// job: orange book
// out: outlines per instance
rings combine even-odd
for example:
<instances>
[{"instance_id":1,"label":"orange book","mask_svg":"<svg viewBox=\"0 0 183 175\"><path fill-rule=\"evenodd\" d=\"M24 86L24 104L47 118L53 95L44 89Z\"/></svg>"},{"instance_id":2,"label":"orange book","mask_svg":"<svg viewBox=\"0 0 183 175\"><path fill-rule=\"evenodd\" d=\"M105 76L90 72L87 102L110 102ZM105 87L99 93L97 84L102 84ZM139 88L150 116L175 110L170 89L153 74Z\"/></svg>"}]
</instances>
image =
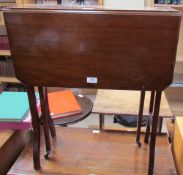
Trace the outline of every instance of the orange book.
<instances>
[{"instance_id":1,"label":"orange book","mask_svg":"<svg viewBox=\"0 0 183 175\"><path fill-rule=\"evenodd\" d=\"M70 90L63 90L65 91L60 91L48 93L48 101L49 105L50 113L52 117L53 118L57 118L69 116L77 114L82 113L82 112L81 108L76 99L72 91Z\"/></svg>"}]
</instances>

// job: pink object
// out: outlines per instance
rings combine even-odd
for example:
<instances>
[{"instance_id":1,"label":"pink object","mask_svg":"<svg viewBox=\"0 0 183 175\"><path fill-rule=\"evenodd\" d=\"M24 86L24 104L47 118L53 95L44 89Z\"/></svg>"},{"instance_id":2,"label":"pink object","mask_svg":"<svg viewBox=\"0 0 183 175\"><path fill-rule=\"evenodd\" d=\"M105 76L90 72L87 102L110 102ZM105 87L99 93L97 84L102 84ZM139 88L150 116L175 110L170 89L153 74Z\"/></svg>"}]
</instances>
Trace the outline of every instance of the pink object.
<instances>
[{"instance_id":1,"label":"pink object","mask_svg":"<svg viewBox=\"0 0 183 175\"><path fill-rule=\"evenodd\" d=\"M11 129L13 130L17 130L30 129L32 127L31 116L30 111L29 111L26 118L22 121L20 122L0 122L0 131L3 130ZM41 112L40 101L38 97L37 102L37 108L39 115Z\"/></svg>"},{"instance_id":2,"label":"pink object","mask_svg":"<svg viewBox=\"0 0 183 175\"><path fill-rule=\"evenodd\" d=\"M27 129L31 128L31 117L30 112L29 112L26 118L21 122L0 122L0 130L5 130L9 129L18 130Z\"/></svg>"}]
</instances>

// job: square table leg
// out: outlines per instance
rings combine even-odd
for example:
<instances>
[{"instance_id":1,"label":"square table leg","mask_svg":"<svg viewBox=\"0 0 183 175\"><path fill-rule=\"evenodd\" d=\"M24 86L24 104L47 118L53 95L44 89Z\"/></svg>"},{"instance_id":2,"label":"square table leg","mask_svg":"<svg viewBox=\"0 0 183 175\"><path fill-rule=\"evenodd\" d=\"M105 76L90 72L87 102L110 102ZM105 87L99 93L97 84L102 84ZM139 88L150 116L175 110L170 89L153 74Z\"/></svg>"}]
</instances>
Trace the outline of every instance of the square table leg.
<instances>
[{"instance_id":1,"label":"square table leg","mask_svg":"<svg viewBox=\"0 0 183 175\"><path fill-rule=\"evenodd\" d=\"M153 110L154 103L155 91L151 91L150 103L149 107L149 111L148 122L146 128L145 136L144 141L144 143L148 143L149 142L150 128L150 122Z\"/></svg>"},{"instance_id":2,"label":"square table leg","mask_svg":"<svg viewBox=\"0 0 183 175\"><path fill-rule=\"evenodd\" d=\"M99 129L102 130L104 129L104 114L99 114Z\"/></svg>"},{"instance_id":3,"label":"square table leg","mask_svg":"<svg viewBox=\"0 0 183 175\"><path fill-rule=\"evenodd\" d=\"M152 122L152 126L151 137L149 149L149 158L148 171L148 175L153 175L154 168L154 164L155 150L156 137L157 131L158 120L160 107L161 97L162 91L156 91L155 100L154 108L153 113Z\"/></svg>"},{"instance_id":4,"label":"square table leg","mask_svg":"<svg viewBox=\"0 0 183 175\"><path fill-rule=\"evenodd\" d=\"M40 167L40 121L37 109L37 105L36 98L35 94L34 87L29 86L25 87L27 88L28 98L29 100L30 110L32 118L33 135L33 158L34 168L36 169L40 169L41 165Z\"/></svg>"},{"instance_id":5,"label":"square table leg","mask_svg":"<svg viewBox=\"0 0 183 175\"><path fill-rule=\"evenodd\" d=\"M141 91L140 102L139 111L137 125L137 130L136 139L136 143L140 146L141 145L140 141L141 127L143 112L144 106L145 92L146 91Z\"/></svg>"},{"instance_id":6,"label":"square table leg","mask_svg":"<svg viewBox=\"0 0 183 175\"><path fill-rule=\"evenodd\" d=\"M49 124L48 117L45 103L45 99L43 89L43 87L38 87L39 94L40 98L40 102L42 114L43 126L45 140L46 150L45 158L47 159L51 151L51 143L50 139Z\"/></svg>"},{"instance_id":7,"label":"square table leg","mask_svg":"<svg viewBox=\"0 0 183 175\"><path fill-rule=\"evenodd\" d=\"M47 88L45 86L43 93L44 93L44 97L46 109L46 113L47 117L50 130L52 138L53 137L57 136L56 135L56 131L54 123L52 117L51 119L50 111L49 107L48 100Z\"/></svg>"}]
</instances>

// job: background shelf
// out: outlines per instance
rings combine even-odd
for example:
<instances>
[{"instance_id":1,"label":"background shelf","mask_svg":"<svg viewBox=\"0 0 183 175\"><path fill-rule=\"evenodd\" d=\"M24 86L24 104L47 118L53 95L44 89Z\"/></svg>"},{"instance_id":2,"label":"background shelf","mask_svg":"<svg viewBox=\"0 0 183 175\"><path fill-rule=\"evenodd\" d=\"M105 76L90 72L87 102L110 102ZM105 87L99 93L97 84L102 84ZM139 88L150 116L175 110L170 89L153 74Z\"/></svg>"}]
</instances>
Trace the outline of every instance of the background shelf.
<instances>
[{"instance_id":1,"label":"background shelf","mask_svg":"<svg viewBox=\"0 0 183 175\"><path fill-rule=\"evenodd\" d=\"M10 50L0 50L0 56L11 56Z\"/></svg>"},{"instance_id":2,"label":"background shelf","mask_svg":"<svg viewBox=\"0 0 183 175\"><path fill-rule=\"evenodd\" d=\"M7 82L14 83L20 83L20 81L14 77L0 77L0 83L9 83Z\"/></svg>"}]
</instances>

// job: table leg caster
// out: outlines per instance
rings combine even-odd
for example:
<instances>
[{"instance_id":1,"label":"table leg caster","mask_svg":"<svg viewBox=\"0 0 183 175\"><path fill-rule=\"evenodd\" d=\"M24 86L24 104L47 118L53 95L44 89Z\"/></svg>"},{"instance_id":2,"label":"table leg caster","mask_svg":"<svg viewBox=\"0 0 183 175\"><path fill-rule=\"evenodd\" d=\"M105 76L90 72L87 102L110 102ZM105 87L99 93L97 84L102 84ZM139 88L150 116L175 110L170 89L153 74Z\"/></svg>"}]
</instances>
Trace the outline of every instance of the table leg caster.
<instances>
[{"instance_id":1,"label":"table leg caster","mask_svg":"<svg viewBox=\"0 0 183 175\"><path fill-rule=\"evenodd\" d=\"M47 151L44 155L45 159L49 159L49 155L51 154L51 151Z\"/></svg>"},{"instance_id":2,"label":"table leg caster","mask_svg":"<svg viewBox=\"0 0 183 175\"><path fill-rule=\"evenodd\" d=\"M136 141L136 142L139 148L140 146L141 148L141 142L140 141Z\"/></svg>"}]
</instances>

